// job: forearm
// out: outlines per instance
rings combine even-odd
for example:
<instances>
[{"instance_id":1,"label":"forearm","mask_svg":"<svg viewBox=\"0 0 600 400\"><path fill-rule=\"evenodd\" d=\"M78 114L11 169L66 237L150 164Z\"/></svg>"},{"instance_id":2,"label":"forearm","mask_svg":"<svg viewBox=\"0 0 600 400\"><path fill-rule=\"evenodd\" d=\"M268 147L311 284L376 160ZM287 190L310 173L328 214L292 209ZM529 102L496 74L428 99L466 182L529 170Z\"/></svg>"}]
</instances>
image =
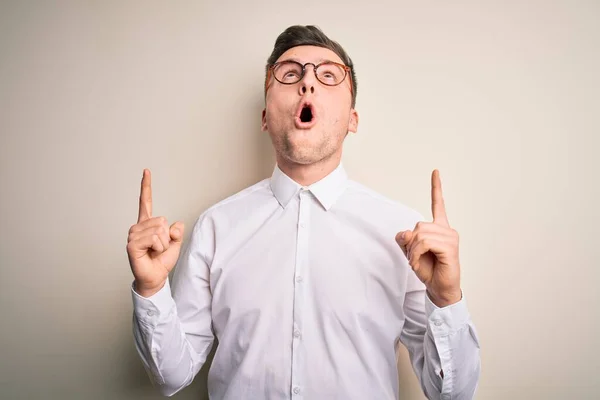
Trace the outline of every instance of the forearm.
<instances>
[{"instance_id":1,"label":"forearm","mask_svg":"<svg viewBox=\"0 0 600 400\"><path fill-rule=\"evenodd\" d=\"M464 299L452 305L442 308L438 308L427 298L424 291L416 291L407 294L405 301L406 322L401 338L409 352L414 371L419 379L423 391L429 399L472 399L477 385L480 373L480 364L479 345L475 329L470 319Z\"/></svg>"},{"instance_id":2,"label":"forearm","mask_svg":"<svg viewBox=\"0 0 600 400\"><path fill-rule=\"evenodd\" d=\"M424 381L424 387L429 398L450 399L472 399L480 376L480 353L479 344L475 328L468 313L464 299L443 308L438 308L426 299L427 331L424 340L424 374L428 375L430 379Z\"/></svg>"},{"instance_id":3,"label":"forearm","mask_svg":"<svg viewBox=\"0 0 600 400\"><path fill-rule=\"evenodd\" d=\"M134 303L133 330L136 348L148 373L163 395L171 396L190 384L197 372L201 368L212 345L212 337L205 338L199 342L201 348L199 352L194 350L188 340L177 313L177 308L171 296L170 287L167 281L164 287L149 298L145 298L132 290L132 294Z\"/></svg>"}]
</instances>

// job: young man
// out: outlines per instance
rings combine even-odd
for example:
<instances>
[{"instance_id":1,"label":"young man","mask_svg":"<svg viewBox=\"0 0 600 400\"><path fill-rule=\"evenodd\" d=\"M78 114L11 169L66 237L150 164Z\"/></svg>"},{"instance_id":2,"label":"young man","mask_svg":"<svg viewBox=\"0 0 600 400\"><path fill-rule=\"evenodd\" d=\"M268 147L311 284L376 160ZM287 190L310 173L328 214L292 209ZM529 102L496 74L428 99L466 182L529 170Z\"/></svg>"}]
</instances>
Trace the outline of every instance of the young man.
<instances>
[{"instance_id":1,"label":"young man","mask_svg":"<svg viewBox=\"0 0 600 400\"><path fill-rule=\"evenodd\" d=\"M172 395L190 384L209 354L215 336L219 343L207 380L211 399L395 399L399 396L395 351L400 342L408 348L411 361L425 394L432 399L472 399L480 374L479 343L461 292L457 234L447 222L438 171L432 172L432 223L402 204L395 203L347 178L341 163L343 141L348 133L357 131L358 115L354 108L357 90L354 66L342 47L313 26L292 26L279 36L267 64L262 129L270 134L278 162L272 176L209 208L196 221L187 247L180 255L184 226L180 221L169 226L164 217L152 217L150 172L144 169L138 222L129 231L127 251L133 273L134 333L136 346L147 371L164 395ZM177 262L172 283L167 277Z\"/></svg>"}]
</instances>

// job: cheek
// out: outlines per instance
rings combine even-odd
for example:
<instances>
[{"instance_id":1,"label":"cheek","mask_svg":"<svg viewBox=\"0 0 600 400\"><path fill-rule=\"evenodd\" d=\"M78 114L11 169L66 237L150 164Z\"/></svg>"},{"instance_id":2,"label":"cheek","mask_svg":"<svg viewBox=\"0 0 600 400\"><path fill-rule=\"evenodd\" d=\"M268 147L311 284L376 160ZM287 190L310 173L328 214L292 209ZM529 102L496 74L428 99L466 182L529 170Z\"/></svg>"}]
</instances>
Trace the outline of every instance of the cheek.
<instances>
[{"instance_id":1,"label":"cheek","mask_svg":"<svg viewBox=\"0 0 600 400\"><path fill-rule=\"evenodd\" d=\"M331 93L331 95L325 98L323 104L324 105L323 110L326 119L332 123L339 124L347 124L349 120L349 116L351 108L350 103L345 95L341 93Z\"/></svg>"},{"instance_id":2,"label":"cheek","mask_svg":"<svg viewBox=\"0 0 600 400\"><path fill-rule=\"evenodd\" d=\"M286 120L290 113L289 111L290 107L284 100L273 97L266 103L266 116L267 122L275 123L279 122L281 123Z\"/></svg>"},{"instance_id":3,"label":"cheek","mask_svg":"<svg viewBox=\"0 0 600 400\"><path fill-rule=\"evenodd\" d=\"M333 126L338 127L345 125L347 125L349 120L347 106L335 103L325 109L325 119L329 125Z\"/></svg>"}]
</instances>

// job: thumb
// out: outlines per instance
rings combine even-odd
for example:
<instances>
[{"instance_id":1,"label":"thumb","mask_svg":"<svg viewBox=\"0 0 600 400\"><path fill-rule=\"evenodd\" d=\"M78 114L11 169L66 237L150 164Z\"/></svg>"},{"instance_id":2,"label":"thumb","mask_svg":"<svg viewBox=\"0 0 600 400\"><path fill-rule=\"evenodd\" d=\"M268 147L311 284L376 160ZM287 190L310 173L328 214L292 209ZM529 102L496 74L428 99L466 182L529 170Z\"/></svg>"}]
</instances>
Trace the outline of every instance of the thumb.
<instances>
[{"instance_id":1,"label":"thumb","mask_svg":"<svg viewBox=\"0 0 600 400\"><path fill-rule=\"evenodd\" d=\"M170 226L169 231L170 239L169 248L160 255L160 262L166 267L169 272L174 268L179 257L183 240L184 226L182 222L178 221Z\"/></svg>"},{"instance_id":2,"label":"thumb","mask_svg":"<svg viewBox=\"0 0 600 400\"><path fill-rule=\"evenodd\" d=\"M171 241L170 245L174 245L181 244L182 241L184 236L184 223L180 221L177 221L170 226L169 233Z\"/></svg>"},{"instance_id":3,"label":"thumb","mask_svg":"<svg viewBox=\"0 0 600 400\"><path fill-rule=\"evenodd\" d=\"M405 256L407 256L407 249L406 247L412 237L412 231L408 230L406 231L402 231L397 234L395 238L396 241L402 250Z\"/></svg>"}]
</instances>

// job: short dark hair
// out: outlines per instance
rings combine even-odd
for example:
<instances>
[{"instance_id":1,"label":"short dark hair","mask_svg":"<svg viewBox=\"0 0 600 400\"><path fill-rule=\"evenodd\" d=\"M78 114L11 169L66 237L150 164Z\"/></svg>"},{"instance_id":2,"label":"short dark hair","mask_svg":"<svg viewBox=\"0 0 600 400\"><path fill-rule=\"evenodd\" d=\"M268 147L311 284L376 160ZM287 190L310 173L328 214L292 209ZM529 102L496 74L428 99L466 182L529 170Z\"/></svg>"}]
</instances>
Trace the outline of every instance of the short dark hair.
<instances>
[{"instance_id":1,"label":"short dark hair","mask_svg":"<svg viewBox=\"0 0 600 400\"><path fill-rule=\"evenodd\" d=\"M350 67L350 72L352 84L352 107L355 107L357 92L357 82L353 63L350 57L339 43L332 40L324 34L322 30L316 26L310 25L305 26L299 25L295 25L289 27L277 37L273 50L267 61L266 69L265 71L267 76L268 69L277 61L280 56L288 50L294 47L306 45L319 46L330 50L337 54L346 66ZM266 87L267 82L265 82L265 91Z\"/></svg>"}]
</instances>

